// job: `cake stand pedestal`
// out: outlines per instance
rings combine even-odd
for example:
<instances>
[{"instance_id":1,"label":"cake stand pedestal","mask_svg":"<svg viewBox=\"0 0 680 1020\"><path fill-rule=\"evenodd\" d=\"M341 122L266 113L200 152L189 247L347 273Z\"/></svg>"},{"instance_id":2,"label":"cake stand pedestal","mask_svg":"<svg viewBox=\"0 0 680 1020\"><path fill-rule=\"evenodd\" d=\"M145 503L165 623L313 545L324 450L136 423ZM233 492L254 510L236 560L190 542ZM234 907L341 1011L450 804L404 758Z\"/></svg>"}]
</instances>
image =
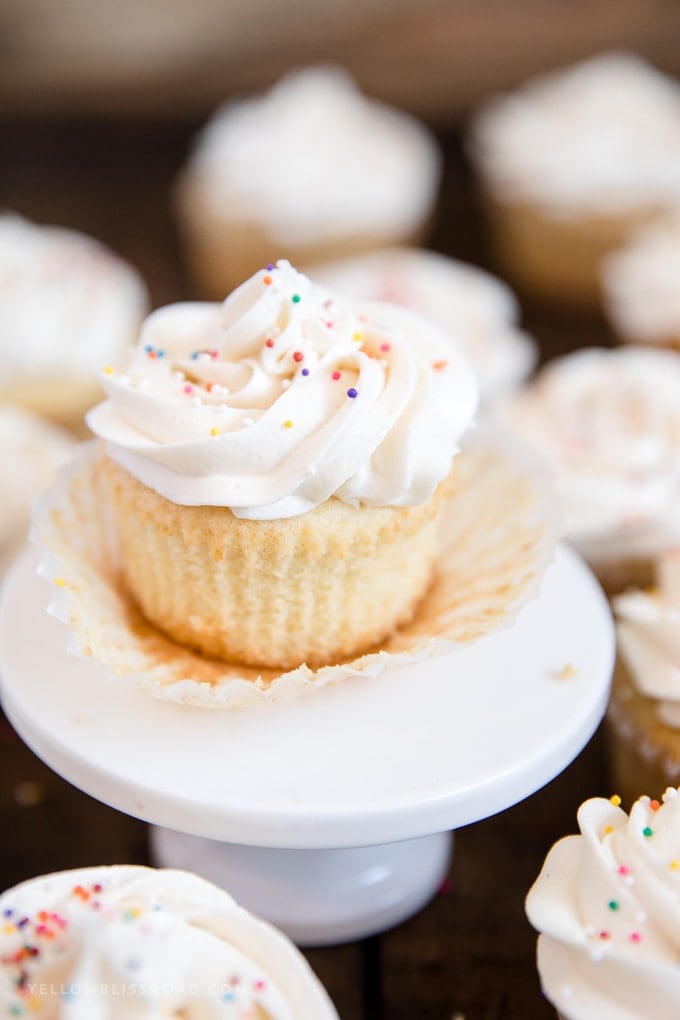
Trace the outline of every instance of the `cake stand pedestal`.
<instances>
[{"instance_id":1,"label":"cake stand pedestal","mask_svg":"<svg viewBox=\"0 0 680 1020\"><path fill-rule=\"evenodd\" d=\"M72 784L111 806L154 824L153 845L158 863L189 868L225 886L242 905L271 920L302 945L338 943L384 930L416 912L435 892L449 865L450 831L503 810L537 790L564 769L590 739L605 711L614 656L614 628L606 599L587 568L571 549L560 546L536 599L523 608L514 623L452 653L420 664L390 668L378 677L350 679L298 700L258 709L215 711L157 700L93 661L67 654L67 630L46 612L51 586L35 574L35 556L24 554L6 577L0 614L0 673L4 710L17 731L37 755Z\"/></svg>"}]
</instances>

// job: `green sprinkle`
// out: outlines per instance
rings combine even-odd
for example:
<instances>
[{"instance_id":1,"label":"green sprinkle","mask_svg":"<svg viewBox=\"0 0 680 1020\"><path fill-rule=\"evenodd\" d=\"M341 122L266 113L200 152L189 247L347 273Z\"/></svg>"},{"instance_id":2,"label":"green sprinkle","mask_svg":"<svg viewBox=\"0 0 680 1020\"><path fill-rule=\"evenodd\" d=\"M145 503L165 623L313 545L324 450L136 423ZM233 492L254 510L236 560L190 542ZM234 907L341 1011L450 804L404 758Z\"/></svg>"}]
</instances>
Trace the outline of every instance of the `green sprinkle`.
<instances>
[{"instance_id":1,"label":"green sprinkle","mask_svg":"<svg viewBox=\"0 0 680 1020\"><path fill-rule=\"evenodd\" d=\"M291 299L293 303L299 303L301 299L300 295L298 294L293 294Z\"/></svg>"},{"instance_id":2,"label":"green sprinkle","mask_svg":"<svg viewBox=\"0 0 680 1020\"><path fill-rule=\"evenodd\" d=\"M619 908L619 904L616 900L611 900L608 904L609 909L613 911L617 911Z\"/></svg>"},{"instance_id":3,"label":"green sprinkle","mask_svg":"<svg viewBox=\"0 0 680 1020\"><path fill-rule=\"evenodd\" d=\"M646 837L651 837L653 834L653 830L651 827L647 826L642 830L642 834Z\"/></svg>"}]
</instances>

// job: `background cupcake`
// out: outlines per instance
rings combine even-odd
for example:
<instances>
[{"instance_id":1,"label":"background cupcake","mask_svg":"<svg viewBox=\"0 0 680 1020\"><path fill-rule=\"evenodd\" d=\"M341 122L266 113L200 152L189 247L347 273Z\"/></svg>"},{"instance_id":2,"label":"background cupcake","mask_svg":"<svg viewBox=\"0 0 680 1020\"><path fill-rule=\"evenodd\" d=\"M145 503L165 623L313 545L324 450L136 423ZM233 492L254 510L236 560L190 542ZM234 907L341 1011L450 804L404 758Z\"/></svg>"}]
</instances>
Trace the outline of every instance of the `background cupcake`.
<instances>
[{"instance_id":1,"label":"background cupcake","mask_svg":"<svg viewBox=\"0 0 680 1020\"><path fill-rule=\"evenodd\" d=\"M35 225L13 213L0 212L0 397L84 433L83 414L102 396L99 373L103 364L118 364L135 338L148 307L147 292L137 271L97 241L81 233L60 227Z\"/></svg>"},{"instance_id":2,"label":"background cupcake","mask_svg":"<svg viewBox=\"0 0 680 1020\"><path fill-rule=\"evenodd\" d=\"M121 865L65 871L33 878L0 895L3 924L0 934L0 1003L9 1016L39 1015L47 1020L69 1020L86 1016L167 1017L270 1020L338 1020L331 1001L299 951L277 930L238 906L228 893L193 874L177 870Z\"/></svg>"},{"instance_id":3,"label":"background cupcake","mask_svg":"<svg viewBox=\"0 0 680 1020\"><path fill-rule=\"evenodd\" d=\"M525 380L534 366L537 354L535 342L519 327L519 306L510 288L491 274L475 266L433 251L420 248L397 248L384 249L347 259L318 264L309 268L310 275L349 301L385 301L409 308L436 324L466 359L476 375L483 401L488 404L509 392Z\"/></svg>"},{"instance_id":4,"label":"background cupcake","mask_svg":"<svg viewBox=\"0 0 680 1020\"><path fill-rule=\"evenodd\" d=\"M617 619L618 659L608 717L609 750L616 788L630 804L645 789L658 795L667 785L677 785L680 781L680 623L680 547L665 552L657 561L655 585L649 589L630 592L616 597L614 606Z\"/></svg>"},{"instance_id":5,"label":"background cupcake","mask_svg":"<svg viewBox=\"0 0 680 1020\"><path fill-rule=\"evenodd\" d=\"M0 503L0 574L27 540L31 506L35 496L53 482L57 467L71 456L75 447L75 441L71 434L48 421L21 408L0 402L0 460L4 474L3 494Z\"/></svg>"},{"instance_id":6,"label":"background cupcake","mask_svg":"<svg viewBox=\"0 0 680 1020\"><path fill-rule=\"evenodd\" d=\"M538 297L596 309L599 305L599 263L605 254L623 243L632 229L680 203L680 84L635 55L607 52L565 69L529 80L516 91L489 101L472 118L470 148L487 206L490 237L502 269L519 286Z\"/></svg>"},{"instance_id":7,"label":"background cupcake","mask_svg":"<svg viewBox=\"0 0 680 1020\"><path fill-rule=\"evenodd\" d=\"M537 964L543 990L563 1020L589 1020L594 1017L670 1020L676 1015L680 992L680 973L677 962L680 921L680 863L677 856L680 836L680 798L676 789L669 788L661 801L643 796L632 806L629 817L618 805L620 797L588 799L578 810L579 835L568 836L555 843L525 901L529 922L538 930Z\"/></svg>"},{"instance_id":8,"label":"background cupcake","mask_svg":"<svg viewBox=\"0 0 680 1020\"><path fill-rule=\"evenodd\" d=\"M317 67L289 73L267 93L228 103L217 110L200 135L177 183L176 210L189 268L201 295L218 300L263 265L282 256L301 267L320 260L345 256L389 244L415 242L425 234L437 197L440 174L440 154L433 135L417 118L364 96L344 70L331 67Z\"/></svg>"},{"instance_id":9,"label":"background cupcake","mask_svg":"<svg viewBox=\"0 0 680 1020\"><path fill-rule=\"evenodd\" d=\"M653 561L659 553L680 541L680 356L674 352L629 346L621 349L584 349L548 362L536 378L500 408L501 421L537 448L552 467L564 517L565 536L591 565L610 595L630 585L649 583L653 576Z\"/></svg>"},{"instance_id":10,"label":"background cupcake","mask_svg":"<svg viewBox=\"0 0 680 1020\"><path fill-rule=\"evenodd\" d=\"M621 341L680 349L680 224L680 211L634 232L625 246L609 255L604 261L601 268L604 310L614 330Z\"/></svg>"}]
</instances>

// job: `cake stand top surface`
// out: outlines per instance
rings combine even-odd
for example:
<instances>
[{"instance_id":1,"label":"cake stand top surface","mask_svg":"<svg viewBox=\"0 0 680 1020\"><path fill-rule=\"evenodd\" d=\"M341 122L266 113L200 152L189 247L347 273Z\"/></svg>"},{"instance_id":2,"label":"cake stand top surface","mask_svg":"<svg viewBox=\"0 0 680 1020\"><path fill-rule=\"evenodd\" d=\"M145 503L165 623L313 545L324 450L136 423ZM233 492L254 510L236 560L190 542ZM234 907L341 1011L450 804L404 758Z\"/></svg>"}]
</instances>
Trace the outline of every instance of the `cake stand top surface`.
<instances>
[{"instance_id":1,"label":"cake stand top surface","mask_svg":"<svg viewBox=\"0 0 680 1020\"><path fill-rule=\"evenodd\" d=\"M522 609L513 624L451 653L420 664L390 668L378 677L351 679L297 700L254 709L212 710L160 701L92 661L67 652L68 629L46 612L51 586L35 574L35 557L29 551L18 560L5 580L0 615L0 680L4 710L24 740L47 764L80 789L131 815L178 830L234 843L281 848L334 848L385 843L456 828L498 812L534 792L560 772L578 754L598 725L606 708L615 647L613 623L605 597L585 565L569 547L559 546L537 598Z\"/></svg>"}]
</instances>

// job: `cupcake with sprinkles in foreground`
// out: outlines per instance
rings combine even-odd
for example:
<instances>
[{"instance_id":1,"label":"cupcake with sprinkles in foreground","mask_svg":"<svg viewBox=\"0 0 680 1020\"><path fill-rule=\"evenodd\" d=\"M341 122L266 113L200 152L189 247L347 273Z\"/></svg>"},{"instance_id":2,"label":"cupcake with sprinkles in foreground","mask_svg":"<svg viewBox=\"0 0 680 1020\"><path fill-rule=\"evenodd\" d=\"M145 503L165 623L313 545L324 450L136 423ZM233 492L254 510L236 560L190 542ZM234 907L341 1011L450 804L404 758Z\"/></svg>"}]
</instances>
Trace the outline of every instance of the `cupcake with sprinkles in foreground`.
<instances>
[{"instance_id":1,"label":"cupcake with sprinkles in foreground","mask_svg":"<svg viewBox=\"0 0 680 1020\"><path fill-rule=\"evenodd\" d=\"M115 511L125 583L147 620L179 643L219 659L257 667L292 668L301 664L330 665L372 648L412 616L432 580L439 549L438 519L443 502L454 484L453 469L461 438L472 422L478 396L474 375L437 328L402 308L370 303L351 309L283 261L257 272L222 303L173 304L150 315L124 373L103 374L108 399L88 414L89 427L107 444L101 471Z\"/></svg>"},{"instance_id":2,"label":"cupcake with sprinkles in foreground","mask_svg":"<svg viewBox=\"0 0 680 1020\"><path fill-rule=\"evenodd\" d=\"M364 95L346 71L331 65L292 70L265 93L227 102L214 113L202 131L177 180L175 208L188 267L202 296L219 300L273 257L284 256L302 269L320 260L347 256L387 245L421 241L427 231L438 193L442 159L433 133L415 117Z\"/></svg>"},{"instance_id":3,"label":"cupcake with sprinkles in foreground","mask_svg":"<svg viewBox=\"0 0 680 1020\"><path fill-rule=\"evenodd\" d=\"M514 294L502 281L475 266L423 248L393 247L341 260L320 263L308 269L311 276L348 301L384 301L407 307L438 325L469 363L476 375L484 404L490 404L514 389L529 375L536 361L536 345L519 327L519 307Z\"/></svg>"},{"instance_id":4,"label":"cupcake with sprinkles in foreground","mask_svg":"<svg viewBox=\"0 0 680 1020\"><path fill-rule=\"evenodd\" d=\"M680 969L677 964L680 942L680 798L676 788L668 788L661 801L642 795L631 807L629 816L620 806L620 797L590 799L581 805L578 814L579 834L563 838L552 847L525 903L529 921L538 932L537 966L544 993L564 1020L676 1020L680 998Z\"/></svg>"},{"instance_id":5,"label":"cupcake with sprinkles in foreground","mask_svg":"<svg viewBox=\"0 0 680 1020\"><path fill-rule=\"evenodd\" d=\"M89 1020L104 1016L111 1020L155 1020L160 1017L209 1020L338 1020L333 1005L301 953L276 929L239 907L227 893L192 873L174 870L121 865L65 871L30 879L0 895L0 1007L3 1017L39 1017L43 1020Z\"/></svg>"},{"instance_id":6,"label":"cupcake with sprinkles in foreground","mask_svg":"<svg viewBox=\"0 0 680 1020\"><path fill-rule=\"evenodd\" d=\"M675 352L631 346L617 349L584 349L549 362L535 379L501 407L500 416L503 422L540 450L553 469L564 516L565 535L594 569L607 592L613 595L632 585L643 586L651 582L655 557L680 541L680 355Z\"/></svg>"},{"instance_id":7,"label":"cupcake with sprinkles in foreground","mask_svg":"<svg viewBox=\"0 0 680 1020\"><path fill-rule=\"evenodd\" d=\"M650 589L627 592L614 600L618 639L618 658L607 719L607 734L611 765L617 789L631 802L642 790L659 791L667 786L680 784L680 547L665 551L657 562L655 583Z\"/></svg>"},{"instance_id":8,"label":"cupcake with sprinkles in foreground","mask_svg":"<svg viewBox=\"0 0 680 1020\"><path fill-rule=\"evenodd\" d=\"M83 434L83 414L103 396L98 373L104 363L118 365L137 336L141 323L148 310L148 295L138 272L99 242L78 232L60 227L33 224L12 212L0 212L0 398L52 419Z\"/></svg>"}]
</instances>

